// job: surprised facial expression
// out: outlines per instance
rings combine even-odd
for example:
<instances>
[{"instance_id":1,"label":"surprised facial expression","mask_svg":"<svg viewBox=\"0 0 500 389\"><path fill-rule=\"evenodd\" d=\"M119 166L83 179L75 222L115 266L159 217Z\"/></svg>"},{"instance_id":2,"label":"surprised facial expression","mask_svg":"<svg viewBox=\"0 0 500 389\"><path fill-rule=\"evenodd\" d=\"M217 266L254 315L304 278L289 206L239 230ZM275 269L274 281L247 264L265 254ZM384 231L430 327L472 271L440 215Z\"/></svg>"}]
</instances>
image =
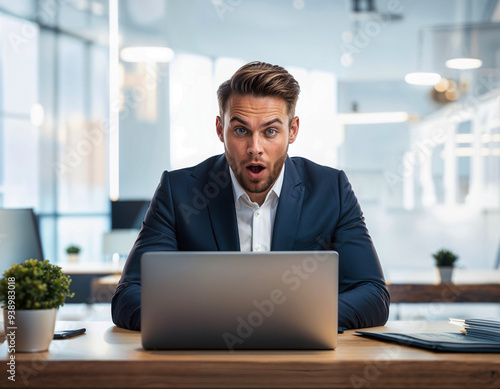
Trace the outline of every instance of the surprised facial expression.
<instances>
[{"instance_id":1,"label":"surprised facial expression","mask_svg":"<svg viewBox=\"0 0 500 389\"><path fill-rule=\"evenodd\" d=\"M219 138L224 144L226 158L239 183L247 193L252 201L262 205L268 192L279 176L287 155L288 145L294 142L298 133L299 123L298 117L294 117L290 122L287 105L284 99L275 96L257 97L250 95L231 95L226 104L223 118L218 116L216 122L217 133Z\"/></svg>"}]
</instances>

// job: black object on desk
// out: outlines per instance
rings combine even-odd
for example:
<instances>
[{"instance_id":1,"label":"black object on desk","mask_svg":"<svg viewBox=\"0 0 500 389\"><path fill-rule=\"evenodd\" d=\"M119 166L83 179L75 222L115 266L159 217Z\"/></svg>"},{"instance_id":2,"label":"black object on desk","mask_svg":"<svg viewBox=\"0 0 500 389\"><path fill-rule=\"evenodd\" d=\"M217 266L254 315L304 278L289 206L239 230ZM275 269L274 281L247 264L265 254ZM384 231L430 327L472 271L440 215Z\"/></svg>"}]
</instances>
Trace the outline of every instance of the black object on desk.
<instances>
[{"instance_id":1,"label":"black object on desk","mask_svg":"<svg viewBox=\"0 0 500 389\"><path fill-rule=\"evenodd\" d=\"M472 353L500 353L500 342L486 341L482 339L460 333L449 332L435 333L413 333L409 334L399 333L356 331L356 333L369 338L397 343L401 345L416 347L434 351Z\"/></svg>"},{"instance_id":2,"label":"black object on desk","mask_svg":"<svg viewBox=\"0 0 500 389\"><path fill-rule=\"evenodd\" d=\"M86 332L86 328L78 328L80 329L64 330L56 331L55 330L53 339L65 339L76 336L82 334Z\"/></svg>"}]
</instances>

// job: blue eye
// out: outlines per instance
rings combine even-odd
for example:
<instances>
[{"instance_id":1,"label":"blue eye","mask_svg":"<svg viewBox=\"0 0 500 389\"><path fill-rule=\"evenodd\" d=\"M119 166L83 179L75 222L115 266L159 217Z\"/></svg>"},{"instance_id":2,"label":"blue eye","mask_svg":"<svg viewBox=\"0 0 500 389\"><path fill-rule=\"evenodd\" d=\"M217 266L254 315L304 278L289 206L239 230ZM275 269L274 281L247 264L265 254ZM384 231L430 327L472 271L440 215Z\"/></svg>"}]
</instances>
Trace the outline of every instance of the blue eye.
<instances>
[{"instance_id":1,"label":"blue eye","mask_svg":"<svg viewBox=\"0 0 500 389\"><path fill-rule=\"evenodd\" d=\"M246 133L246 130L243 128L236 128L234 131L238 134L240 134L241 135Z\"/></svg>"},{"instance_id":2,"label":"blue eye","mask_svg":"<svg viewBox=\"0 0 500 389\"><path fill-rule=\"evenodd\" d=\"M276 134L278 132L274 129L269 129L267 130L266 131L267 135L272 136Z\"/></svg>"}]
</instances>

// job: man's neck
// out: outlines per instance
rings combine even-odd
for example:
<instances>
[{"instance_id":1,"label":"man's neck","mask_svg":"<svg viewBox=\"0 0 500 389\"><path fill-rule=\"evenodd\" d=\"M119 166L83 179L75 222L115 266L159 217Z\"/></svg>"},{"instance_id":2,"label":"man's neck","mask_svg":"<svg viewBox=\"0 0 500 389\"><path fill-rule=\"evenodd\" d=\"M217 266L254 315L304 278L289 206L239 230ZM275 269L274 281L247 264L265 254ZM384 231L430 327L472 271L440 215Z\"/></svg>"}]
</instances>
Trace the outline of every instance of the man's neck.
<instances>
[{"instance_id":1,"label":"man's neck","mask_svg":"<svg viewBox=\"0 0 500 389\"><path fill-rule=\"evenodd\" d=\"M236 177L229 166L230 175L233 186L233 191L235 198L236 202L243 192L247 195L249 200L261 206L265 203L270 191L274 191L279 198L283 184L285 168L285 164L283 164L280 173L276 179L265 192L257 193L249 192L241 186Z\"/></svg>"},{"instance_id":2,"label":"man's neck","mask_svg":"<svg viewBox=\"0 0 500 389\"><path fill-rule=\"evenodd\" d=\"M260 207L264 203L267 196L272 187L272 184L271 186L266 192L258 193L250 193L245 190L251 201L257 203Z\"/></svg>"}]
</instances>

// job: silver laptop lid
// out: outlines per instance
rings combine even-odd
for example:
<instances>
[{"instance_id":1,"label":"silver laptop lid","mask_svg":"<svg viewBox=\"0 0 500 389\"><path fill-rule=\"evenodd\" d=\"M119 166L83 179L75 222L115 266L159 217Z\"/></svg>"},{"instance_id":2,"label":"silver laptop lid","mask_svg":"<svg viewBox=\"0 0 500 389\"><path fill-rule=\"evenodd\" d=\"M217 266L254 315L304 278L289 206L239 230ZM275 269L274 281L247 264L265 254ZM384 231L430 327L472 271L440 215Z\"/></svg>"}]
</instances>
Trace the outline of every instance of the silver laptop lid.
<instances>
[{"instance_id":1,"label":"silver laptop lid","mask_svg":"<svg viewBox=\"0 0 500 389\"><path fill-rule=\"evenodd\" d=\"M338 255L335 251L246 253L238 252L170 252L146 252L141 258L142 290L141 322L142 344L147 349L335 349L337 342L338 272Z\"/></svg>"}]
</instances>

